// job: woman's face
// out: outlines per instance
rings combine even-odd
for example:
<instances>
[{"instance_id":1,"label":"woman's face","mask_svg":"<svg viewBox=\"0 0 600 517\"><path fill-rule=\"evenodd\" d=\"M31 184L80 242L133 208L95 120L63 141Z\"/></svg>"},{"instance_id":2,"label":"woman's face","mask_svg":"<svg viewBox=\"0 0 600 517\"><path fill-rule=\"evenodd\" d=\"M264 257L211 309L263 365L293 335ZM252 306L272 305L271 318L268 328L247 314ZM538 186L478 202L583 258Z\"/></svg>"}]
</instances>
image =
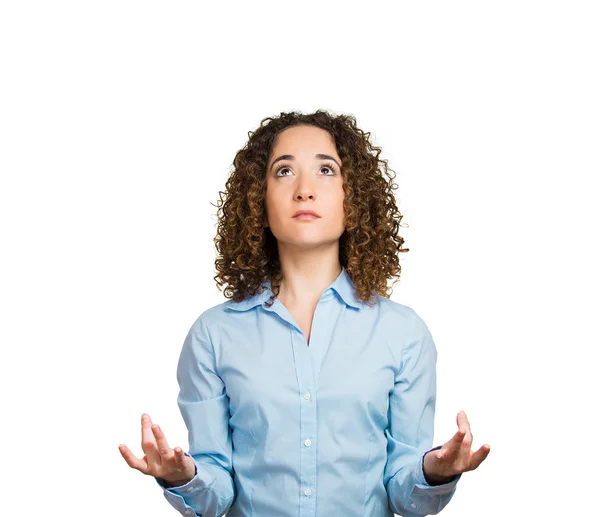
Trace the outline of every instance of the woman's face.
<instances>
[{"instance_id":1,"label":"woman's face","mask_svg":"<svg viewBox=\"0 0 600 517\"><path fill-rule=\"evenodd\" d=\"M293 126L281 132L275 140L267 165L267 177L266 208L268 225L279 243L285 243L302 247L313 247L338 241L345 228L344 198L343 183L340 169L341 161L331 136L327 131L313 126ZM313 219L293 218L297 210L311 210L317 213L320 217Z\"/></svg>"}]
</instances>

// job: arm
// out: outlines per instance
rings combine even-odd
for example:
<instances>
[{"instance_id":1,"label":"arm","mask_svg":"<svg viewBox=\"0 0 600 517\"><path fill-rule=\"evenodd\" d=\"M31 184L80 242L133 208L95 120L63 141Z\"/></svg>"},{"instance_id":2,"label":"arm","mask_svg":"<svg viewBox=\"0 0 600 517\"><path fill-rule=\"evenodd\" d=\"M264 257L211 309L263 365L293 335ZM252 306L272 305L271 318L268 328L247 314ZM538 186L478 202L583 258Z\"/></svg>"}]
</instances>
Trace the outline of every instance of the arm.
<instances>
[{"instance_id":1,"label":"arm","mask_svg":"<svg viewBox=\"0 0 600 517\"><path fill-rule=\"evenodd\" d=\"M186 511L190 510L203 517L219 517L225 514L235 500L235 487L233 479L232 456L232 440L229 425L229 399L225 392L225 385L216 370L215 356L207 327L200 316L190 330L184 342L177 366L177 380L180 388L177 403L187 428L190 447L190 455L195 461L196 475L188 482L180 486L172 487L163 479L155 478L156 482L162 487L167 501L183 515L190 516Z\"/></svg>"},{"instance_id":2,"label":"arm","mask_svg":"<svg viewBox=\"0 0 600 517\"><path fill-rule=\"evenodd\" d=\"M384 483L386 487L390 510L407 517L425 516L439 513L448 503L454 494L460 474L445 484L434 485L427 483L423 469L425 456L429 451L441 448L441 445L432 449L436 393L436 373L437 351L430 332L425 323L415 312L413 328L403 348L400 365L389 401L389 425L385 432L388 440L388 458L384 472Z\"/></svg>"}]
</instances>

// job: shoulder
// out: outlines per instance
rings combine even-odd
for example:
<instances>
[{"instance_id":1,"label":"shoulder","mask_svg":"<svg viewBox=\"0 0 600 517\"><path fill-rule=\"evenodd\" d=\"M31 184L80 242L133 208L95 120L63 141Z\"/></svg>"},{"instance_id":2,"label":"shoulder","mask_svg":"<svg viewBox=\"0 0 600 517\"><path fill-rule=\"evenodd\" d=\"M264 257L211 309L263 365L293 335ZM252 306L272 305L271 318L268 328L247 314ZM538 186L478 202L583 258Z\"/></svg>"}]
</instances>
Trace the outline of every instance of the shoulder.
<instances>
[{"instance_id":1,"label":"shoulder","mask_svg":"<svg viewBox=\"0 0 600 517\"><path fill-rule=\"evenodd\" d=\"M379 313L378 324L382 326L388 341L392 343L394 347L400 347L400 350L404 350L409 349L419 343L430 342L432 338L430 330L421 315L411 306L397 302L385 297L381 297L378 301L379 309Z\"/></svg>"},{"instance_id":2,"label":"shoulder","mask_svg":"<svg viewBox=\"0 0 600 517\"><path fill-rule=\"evenodd\" d=\"M211 306L202 310L195 320L192 325L192 330L198 330L202 329L208 331L220 325L225 326L231 323L232 319L235 318L238 313L234 311L227 310L229 306L233 303L231 300L227 300L219 304Z\"/></svg>"},{"instance_id":3,"label":"shoulder","mask_svg":"<svg viewBox=\"0 0 600 517\"><path fill-rule=\"evenodd\" d=\"M419 325L424 324L424 321L413 307L379 295L378 298L378 305L381 316L387 320L391 320L397 325L402 325L403 328L411 329Z\"/></svg>"}]
</instances>

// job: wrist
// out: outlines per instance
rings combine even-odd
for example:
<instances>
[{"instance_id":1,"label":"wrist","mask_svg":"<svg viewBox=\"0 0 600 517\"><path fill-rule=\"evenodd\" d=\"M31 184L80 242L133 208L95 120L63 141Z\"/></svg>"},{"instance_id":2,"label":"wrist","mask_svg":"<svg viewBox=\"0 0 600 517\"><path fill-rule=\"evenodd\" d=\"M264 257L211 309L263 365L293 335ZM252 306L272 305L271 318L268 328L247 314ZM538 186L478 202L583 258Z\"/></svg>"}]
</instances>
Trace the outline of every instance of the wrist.
<instances>
[{"instance_id":1,"label":"wrist","mask_svg":"<svg viewBox=\"0 0 600 517\"><path fill-rule=\"evenodd\" d=\"M161 478L164 483L170 488L174 488L180 486L182 486L188 483L196 476L197 472L197 466L194 461L194 472L189 472L184 476L177 478ZM190 456L187 453L185 454Z\"/></svg>"},{"instance_id":2,"label":"wrist","mask_svg":"<svg viewBox=\"0 0 600 517\"><path fill-rule=\"evenodd\" d=\"M190 482L193 478L194 477L186 477L184 478L180 478L176 479L170 478L161 478L165 485L171 488L182 486Z\"/></svg>"}]
</instances>

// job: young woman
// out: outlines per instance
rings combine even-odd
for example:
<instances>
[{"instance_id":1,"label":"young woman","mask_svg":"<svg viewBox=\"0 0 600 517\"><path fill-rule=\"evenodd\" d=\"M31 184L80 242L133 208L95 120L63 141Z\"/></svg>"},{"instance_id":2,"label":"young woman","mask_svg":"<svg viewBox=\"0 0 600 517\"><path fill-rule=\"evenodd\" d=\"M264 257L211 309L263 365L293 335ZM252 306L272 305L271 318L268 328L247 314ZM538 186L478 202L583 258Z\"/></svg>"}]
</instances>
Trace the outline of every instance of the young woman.
<instances>
[{"instance_id":1,"label":"young woman","mask_svg":"<svg viewBox=\"0 0 600 517\"><path fill-rule=\"evenodd\" d=\"M391 170L351 115L334 116L320 109L313 114L285 113L264 120L235 158L224 202L221 198L217 237L216 284L225 285L226 302L205 310L193 324L184 342L176 371L180 390L177 402L189 433L189 455L179 447L171 449L162 430L143 414L142 435L143 459L138 459L123 445L120 450L129 466L155 478L169 503L183 515L243 517L364 517L421 516L439 513L452 497L462 473L477 468L490 452L487 443L473 454L471 430L465 412L457 414L457 433L443 445L432 449L436 388L436 347L427 325L412 308L390 300L386 282L400 273L398 253L408 251L398 233L401 216L395 203Z\"/></svg>"}]
</instances>

